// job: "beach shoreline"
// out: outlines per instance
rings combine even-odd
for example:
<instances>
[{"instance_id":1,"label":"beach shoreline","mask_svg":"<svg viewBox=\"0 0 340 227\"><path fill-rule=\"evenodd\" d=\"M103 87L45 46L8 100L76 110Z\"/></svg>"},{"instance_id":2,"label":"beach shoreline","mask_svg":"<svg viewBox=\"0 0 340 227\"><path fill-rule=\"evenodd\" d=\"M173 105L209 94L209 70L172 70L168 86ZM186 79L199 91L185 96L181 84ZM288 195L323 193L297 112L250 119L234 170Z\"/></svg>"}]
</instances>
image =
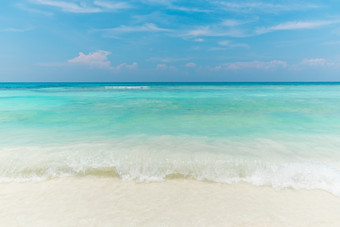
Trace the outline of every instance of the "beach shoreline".
<instances>
[{"instance_id":1,"label":"beach shoreline","mask_svg":"<svg viewBox=\"0 0 340 227\"><path fill-rule=\"evenodd\" d=\"M5 226L141 226L217 226L338 226L340 222L338 218L340 211L340 198L324 191L318 190L295 190L291 189L277 190L271 187L255 186L246 183L230 184L215 183L184 179L171 179L163 182L145 183L139 183L132 181L126 181L110 177L99 177L88 176L84 177L64 177L38 182L12 183L0 183L0 222Z\"/></svg>"}]
</instances>

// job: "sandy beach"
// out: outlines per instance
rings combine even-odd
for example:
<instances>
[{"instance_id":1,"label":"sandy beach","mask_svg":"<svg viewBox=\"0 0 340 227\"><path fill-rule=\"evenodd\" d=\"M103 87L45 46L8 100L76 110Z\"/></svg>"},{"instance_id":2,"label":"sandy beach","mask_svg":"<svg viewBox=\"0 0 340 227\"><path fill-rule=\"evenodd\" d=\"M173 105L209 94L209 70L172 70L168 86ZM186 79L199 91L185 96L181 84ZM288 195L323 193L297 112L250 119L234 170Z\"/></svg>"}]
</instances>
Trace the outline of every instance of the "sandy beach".
<instances>
[{"instance_id":1,"label":"sandy beach","mask_svg":"<svg viewBox=\"0 0 340 227\"><path fill-rule=\"evenodd\" d=\"M154 183L139 183L108 177L89 177L78 177L62 178L40 182L16 183L2 183L0 187L0 223L4 226L189 226L327 226L339 226L340 198L326 192L317 190L293 190L287 189L278 191L269 187L258 187L243 183L234 185L195 181L186 179L177 179Z\"/></svg>"},{"instance_id":2,"label":"sandy beach","mask_svg":"<svg viewBox=\"0 0 340 227\"><path fill-rule=\"evenodd\" d=\"M156 0L1 0L0 15L0 227L112 227L147 226L194 227L199 226L228 227L340 227L340 1L234 0L200 0L196 1Z\"/></svg>"}]
</instances>

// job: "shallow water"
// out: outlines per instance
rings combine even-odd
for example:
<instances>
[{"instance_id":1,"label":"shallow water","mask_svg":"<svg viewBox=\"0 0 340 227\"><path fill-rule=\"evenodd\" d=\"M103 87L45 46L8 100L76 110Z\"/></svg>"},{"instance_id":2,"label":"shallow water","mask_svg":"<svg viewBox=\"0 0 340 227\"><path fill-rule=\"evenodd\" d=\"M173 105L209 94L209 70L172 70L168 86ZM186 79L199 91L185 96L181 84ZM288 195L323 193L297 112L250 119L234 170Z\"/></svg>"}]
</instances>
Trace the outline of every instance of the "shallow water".
<instances>
[{"instance_id":1,"label":"shallow water","mask_svg":"<svg viewBox=\"0 0 340 227\"><path fill-rule=\"evenodd\" d=\"M68 176L106 176L143 182L162 181L175 178L191 179L232 184L239 182L246 182L256 185L264 185L280 189L284 188L303 189L322 189L340 197L340 84L335 83L305 84L292 83L276 84L222 84L209 83L191 84L164 84L160 83L122 84L33 83L27 84L7 84L0 84L0 182L25 182L46 180Z\"/></svg>"}]
</instances>

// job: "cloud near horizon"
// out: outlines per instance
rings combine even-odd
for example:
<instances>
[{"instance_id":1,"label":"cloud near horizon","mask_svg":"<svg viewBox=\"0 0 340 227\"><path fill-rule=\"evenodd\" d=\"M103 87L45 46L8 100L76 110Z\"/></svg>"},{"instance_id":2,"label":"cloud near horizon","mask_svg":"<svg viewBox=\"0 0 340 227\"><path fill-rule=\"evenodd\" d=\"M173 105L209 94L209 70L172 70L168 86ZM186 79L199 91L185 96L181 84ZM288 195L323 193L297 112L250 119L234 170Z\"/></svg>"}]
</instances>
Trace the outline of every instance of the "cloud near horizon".
<instances>
[{"instance_id":1,"label":"cloud near horizon","mask_svg":"<svg viewBox=\"0 0 340 227\"><path fill-rule=\"evenodd\" d=\"M300 64L300 65L313 66L311 67L322 66L335 66L336 64L327 60L323 58L315 58L313 59L303 59Z\"/></svg>"},{"instance_id":2,"label":"cloud near horizon","mask_svg":"<svg viewBox=\"0 0 340 227\"><path fill-rule=\"evenodd\" d=\"M93 67L101 68L112 69L111 63L112 62L108 61L107 57L110 53L110 52L102 50L99 50L99 51L87 54L87 55L82 52L79 52L79 56L76 57L67 61L70 63L81 64L84 64Z\"/></svg>"},{"instance_id":3,"label":"cloud near horizon","mask_svg":"<svg viewBox=\"0 0 340 227\"><path fill-rule=\"evenodd\" d=\"M192 68L196 67L196 63L190 62L188 63L184 66L191 68Z\"/></svg>"},{"instance_id":4,"label":"cloud near horizon","mask_svg":"<svg viewBox=\"0 0 340 227\"><path fill-rule=\"evenodd\" d=\"M111 54L109 51L100 50L98 51L87 54L82 53L84 52L79 52L79 56L76 57L72 59L68 60L68 63L76 64L80 64L87 65L91 67L118 71L124 68L129 69L135 69L138 67L138 63L134 62L130 65L124 62L119 65L115 66L112 66L110 61L108 60L107 56Z\"/></svg>"},{"instance_id":5,"label":"cloud near horizon","mask_svg":"<svg viewBox=\"0 0 340 227\"><path fill-rule=\"evenodd\" d=\"M241 62L232 62L226 63L219 65L214 68L213 67L214 71L227 70L238 70L249 69L268 70L272 70L278 68L286 68L288 65L285 61L275 60L266 62L261 61L257 61Z\"/></svg>"}]
</instances>

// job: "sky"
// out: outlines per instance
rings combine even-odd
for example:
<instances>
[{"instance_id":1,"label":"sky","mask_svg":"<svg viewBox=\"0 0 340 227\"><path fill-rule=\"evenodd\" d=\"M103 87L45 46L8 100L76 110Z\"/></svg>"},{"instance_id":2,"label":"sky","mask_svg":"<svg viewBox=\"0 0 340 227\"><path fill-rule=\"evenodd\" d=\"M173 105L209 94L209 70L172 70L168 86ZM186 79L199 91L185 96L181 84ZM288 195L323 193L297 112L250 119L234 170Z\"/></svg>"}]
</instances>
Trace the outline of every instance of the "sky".
<instances>
[{"instance_id":1,"label":"sky","mask_svg":"<svg viewBox=\"0 0 340 227\"><path fill-rule=\"evenodd\" d=\"M288 0L258 1L190 0L186 1L166 0L115 1L111 0L3 0L0 4L0 82L61 82L179 82L222 81L226 82L301 81L340 81L340 4L336 1L292 1Z\"/></svg>"}]
</instances>

